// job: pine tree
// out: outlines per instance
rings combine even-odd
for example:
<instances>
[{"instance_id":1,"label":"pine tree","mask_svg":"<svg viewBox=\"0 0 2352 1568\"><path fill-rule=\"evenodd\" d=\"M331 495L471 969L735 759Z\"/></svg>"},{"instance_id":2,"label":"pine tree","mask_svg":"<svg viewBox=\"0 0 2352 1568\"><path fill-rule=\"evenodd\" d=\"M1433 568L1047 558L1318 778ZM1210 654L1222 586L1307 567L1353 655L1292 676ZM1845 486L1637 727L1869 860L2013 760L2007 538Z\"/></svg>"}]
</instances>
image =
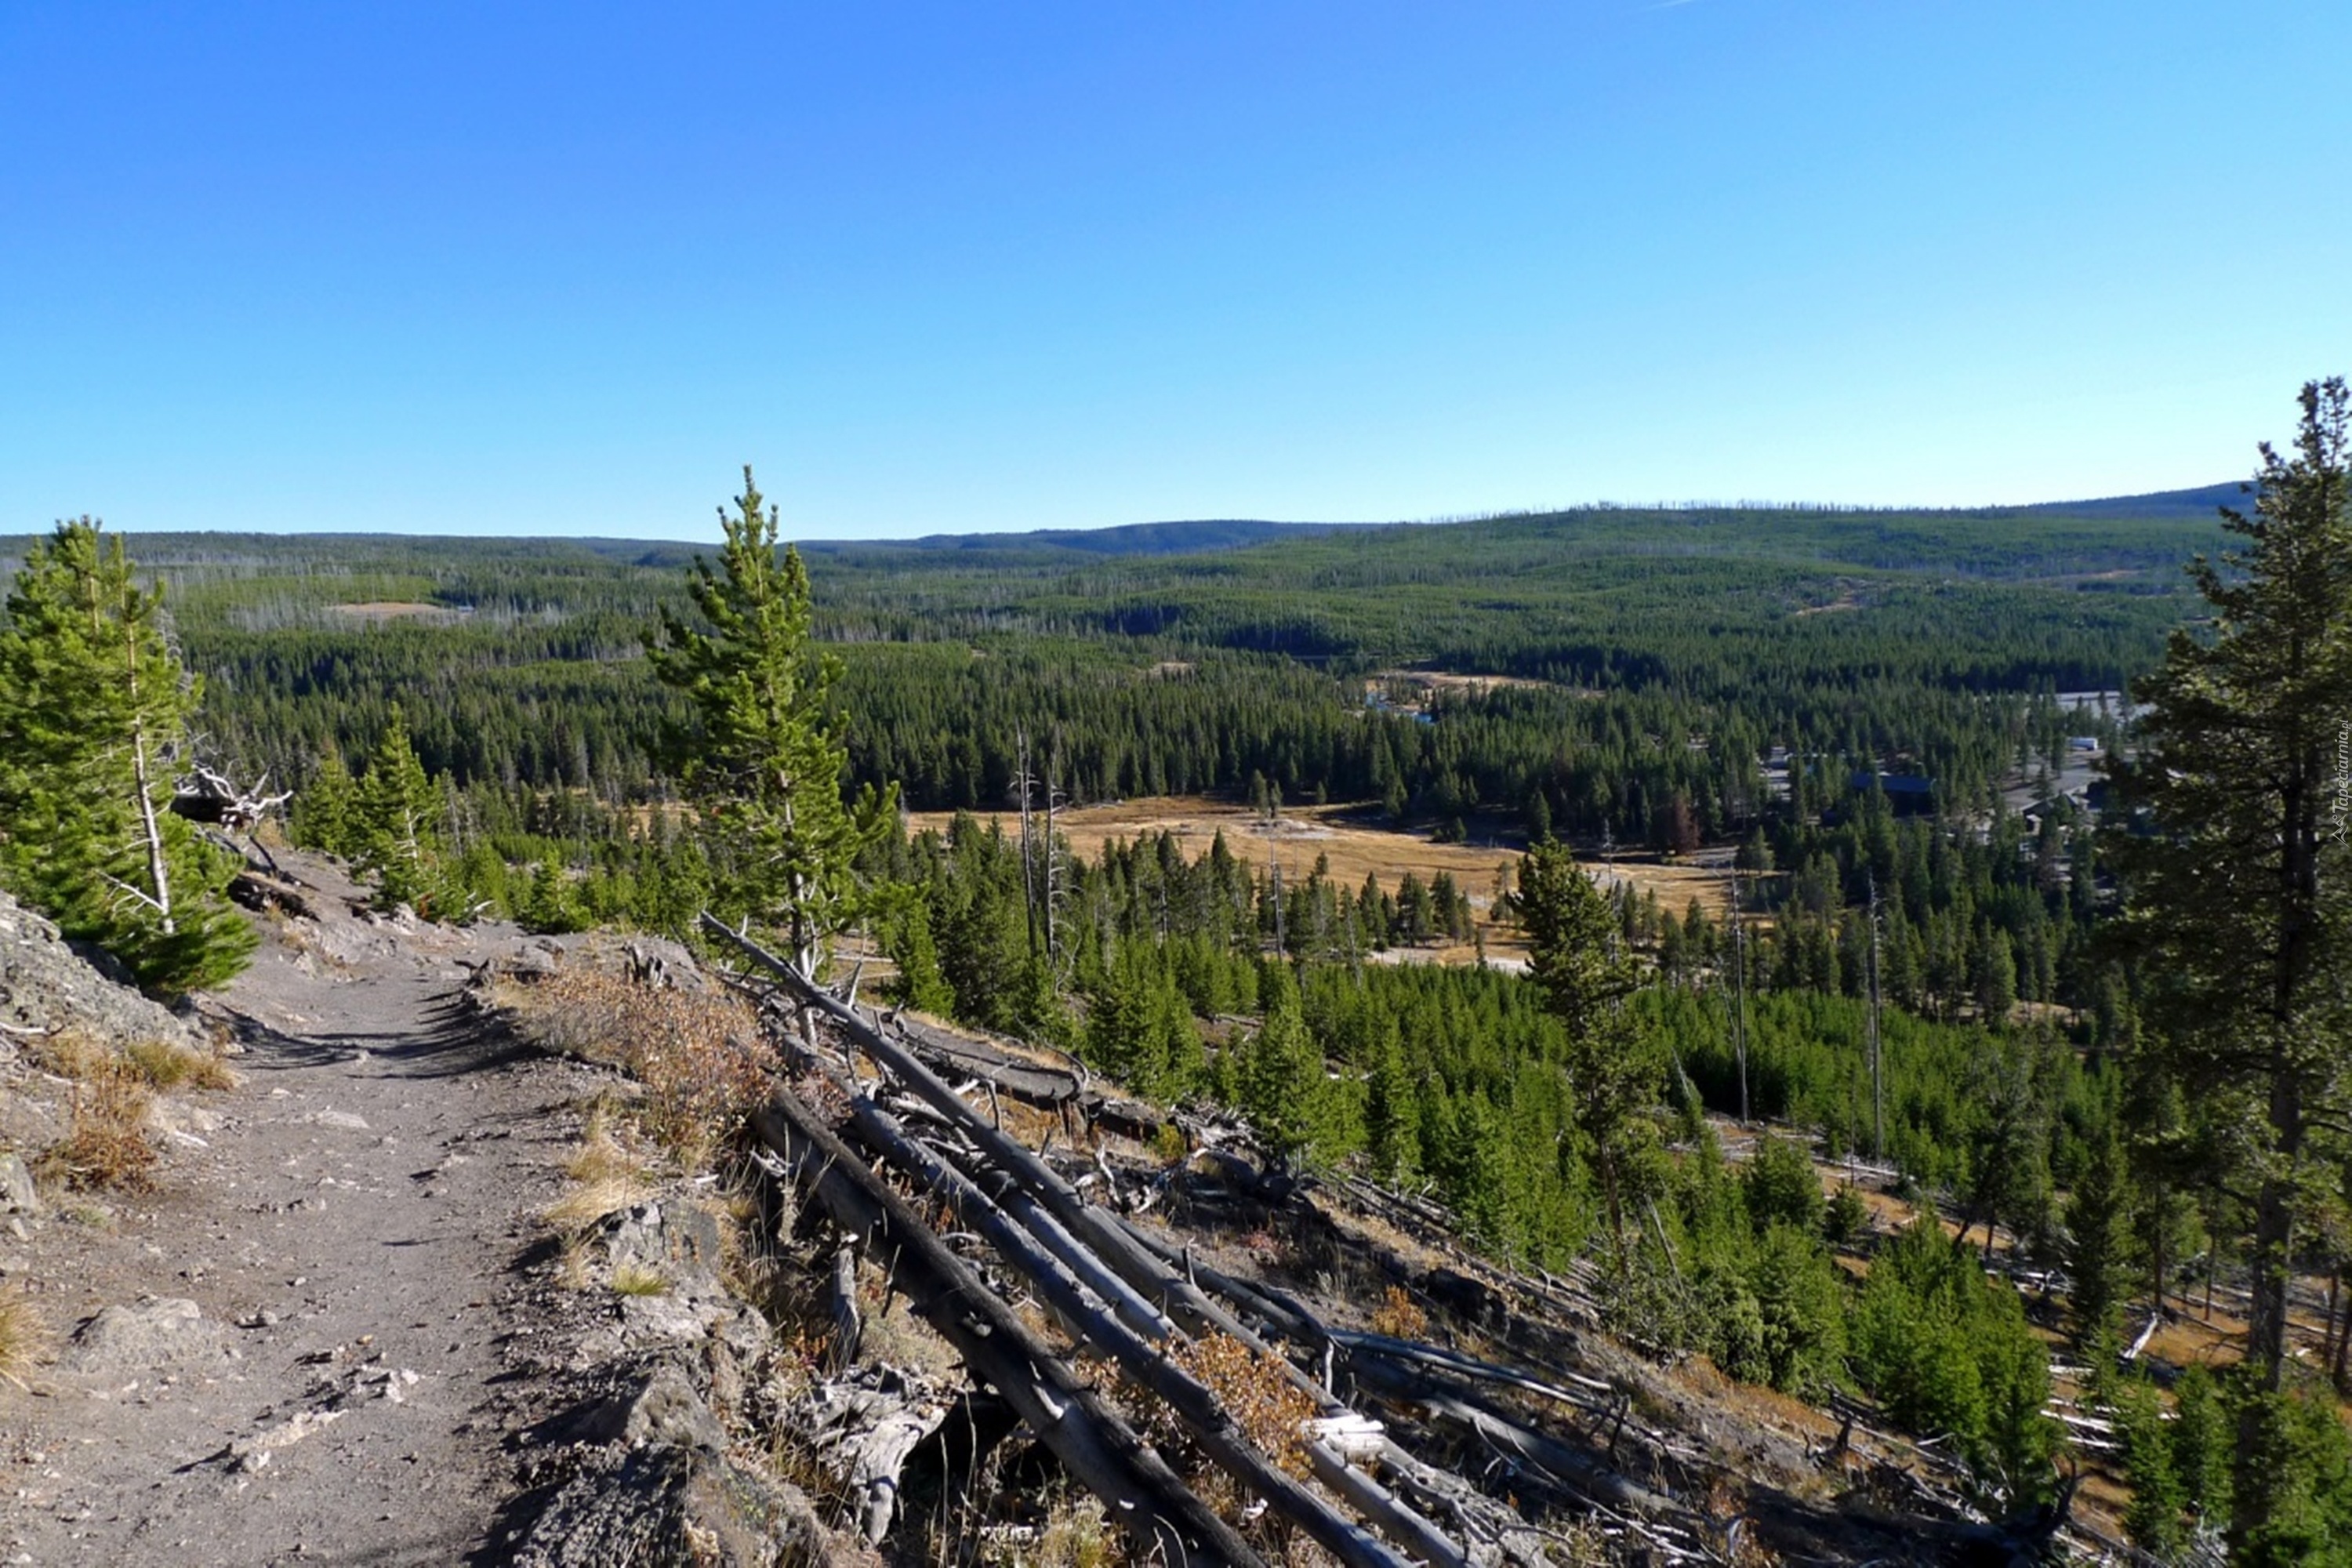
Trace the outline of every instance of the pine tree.
<instances>
[{"instance_id":1,"label":"pine tree","mask_svg":"<svg viewBox=\"0 0 2352 1568\"><path fill-rule=\"evenodd\" d=\"M525 931L540 934L564 934L583 930L588 922L569 872L559 856L551 847L533 871L516 919Z\"/></svg>"},{"instance_id":2,"label":"pine tree","mask_svg":"<svg viewBox=\"0 0 2352 1568\"><path fill-rule=\"evenodd\" d=\"M1241 1107L1280 1159L1287 1163L1310 1155L1318 1142L1328 1143L1326 1072L1322 1055L1305 1022L1296 987L1284 969L1276 969L1277 978L1262 1025L1244 1048L1238 1088Z\"/></svg>"},{"instance_id":3,"label":"pine tree","mask_svg":"<svg viewBox=\"0 0 2352 1568\"><path fill-rule=\"evenodd\" d=\"M87 517L59 523L50 540L34 544L7 599L8 625L0 634L0 879L71 935L109 948L148 987L168 991L215 985L242 969L257 938L224 897L237 863L171 813L173 778L201 691L168 641L161 592L139 587L120 538L102 542L100 525Z\"/></svg>"},{"instance_id":4,"label":"pine tree","mask_svg":"<svg viewBox=\"0 0 2352 1568\"><path fill-rule=\"evenodd\" d=\"M443 919L456 912L457 895L446 868L446 848L442 832L443 799L413 747L401 707L395 703L358 791L355 870L377 879L376 904L386 910L404 905L424 919Z\"/></svg>"},{"instance_id":5,"label":"pine tree","mask_svg":"<svg viewBox=\"0 0 2352 1568\"><path fill-rule=\"evenodd\" d=\"M2106 1352L2122 1305L2120 1289L2126 1216L2123 1150L2111 1125L2094 1141L2091 1157L2071 1193L2065 1215L2068 1241L2066 1258L2072 1286L2075 1343Z\"/></svg>"},{"instance_id":6,"label":"pine tree","mask_svg":"<svg viewBox=\"0 0 2352 1568\"><path fill-rule=\"evenodd\" d=\"M932 932L929 905L917 889L902 887L881 907L879 922L885 949L898 971L891 994L903 1005L944 1017L953 1016L956 1000L942 973L940 955Z\"/></svg>"},{"instance_id":7,"label":"pine tree","mask_svg":"<svg viewBox=\"0 0 2352 1568\"><path fill-rule=\"evenodd\" d=\"M1534 846L1520 864L1514 905L1531 948L1529 972L1566 1037L1563 1068L1577 1124L1601 1178L1622 1274L1626 1263L1624 1208L1630 1182L1657 1136L1653 1116L1662 1082L1661 1067L1634 1016L1623 1005L1640 982L1637 966L1620 948L1616 912L1565 847L1555 842Z\"/></svg>"},{"instance_id":8,"label":"pine tree","mask_svg":"<svg viewBox=\"0 0 2352 1568\"><path fill-rule=\"evenodd\" d=\"M1393 1015L1384 1014L1376 1021L1370 1068L1367 1127L1371 1158L1376 1170L1387 1179L1399 1180L1416 1173L1422 1162L1421 1140L1422 1103L1427 1088L1412 1077L1406 1063L1399 1026Z\"/></svg>"},{"instance_id":9,"label":"pine tree","mask_svg":"<svg viewBox=\"0 0 2352 1568\"><path fill-rule=\"evenodd\" d=\"M2132 1495L2124 1521L2134 1542L2157 1556L2168 1560L2181 1546L2184 1535L2182 1514L2186 1501L2171 1435L2167 1431L2155 1392L2146 1382L2135 1379L2124 1389L2116 1411L2124 1453L2124 1468Z\"/></svg>"},{"instance_id":10,"label":"pine tree","mask_svg":"<svg viewBox=\"0 0 2352 1568\"><path fill-rule=\"evenodd\" d=\"M828 700L840 661L812 646L809 577L795 547L778 557L779 513L766 507L747 465L735 515L720 512L724 539L718 567L698 557L688 592L708 631L667 609L646 644L656 675L686 696L693 711L693 728L670 739L683 784L700 805L715 850L722 900L729 908L782 932L798 968L814 979L826 941L855 921L862 904L854 866L860 853L887 837L896 811L896 791L862 793L854 808L842 796L846 752Z\"/></svg>"},{"instance_id":11,"label":"pine tree","mask_svg":"<svg viewBox=\"0 0 2352 1568\"><path fill-rule=\"evenodd\" d=\"M289 812L288 829L292 841L300 847L347 858L356 854L360 844L359 790L339 751L329 749L308 784L296 796Z\"/></svg>"},{"instance_id":12,"label":"pine tree","mask_svg":"<svg viewBox=\"0 0 2352 1568\"><path fill-rule=\"evenodd\" d=\"M2230 1511L2230 1435L2227 1416L2214 1375L2200 1363L2186 1367L2174 1387L2176 1416L2171 1427L2172 1463L2187 1504L2207 1521L2225 1521Z\"/></svg>"},{"instance_id":13,"label":"pine tree","mask_svg":"<svg viewBox=\"0 0 2352 1568\"><path fill-rule=\"evenodd\" d=\"M2224 511L2225 525L2247 543L2217 563L2200 557L2190 574L2214 613L2210 629L2175 633L2162 668L2135 689L2147 705L2138 757L2116 772L2124 803L2155 831L2116 837L2111 848L2126 882L2127 910L2116 940L2149 981L2145 1042L2193 1100L2221 1111L2242 1130L2242 1178L2255 1194L2249 1247L2252 1303L2245 1363L2253 1394L2277 1395L2285 1362L2287 1295L2294 1233L2312 1175L2314 1125L2342 1121L2347 1094L2343 997L2352 976L2352 849L2330 825L2336 746L2352 723L2352 395L2340 379L2305 385L2295 451L2284 456L2264 446L2251 512ZM2267 1521L2261 1454L2270 1443L2266 1398L2241 1401L2232 1542L2243 1548Z\"/></svg>"}]
</instances>

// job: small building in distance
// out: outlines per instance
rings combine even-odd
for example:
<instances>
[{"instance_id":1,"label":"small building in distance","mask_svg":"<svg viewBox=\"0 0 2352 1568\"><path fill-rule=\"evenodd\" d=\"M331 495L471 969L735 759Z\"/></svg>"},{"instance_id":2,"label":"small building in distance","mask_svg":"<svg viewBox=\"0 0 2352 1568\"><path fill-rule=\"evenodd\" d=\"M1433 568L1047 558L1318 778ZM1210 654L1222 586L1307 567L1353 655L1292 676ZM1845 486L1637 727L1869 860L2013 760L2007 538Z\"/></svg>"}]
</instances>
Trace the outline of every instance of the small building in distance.
<instances>
[{"instance_id":1,"label":"small building in distance","mask_svg":"<svg viewBox=\"0 0 2352 1568\"><path fill-rule=\"evenodd\" d=\"M1852 774L1851 786L1856 794L1866 794L1875 785L1885 795L1894 815L1900 816L1931 815L1935 809L1935 780L1924 776L1858 770Z\"/></svg>"}]
</instances>

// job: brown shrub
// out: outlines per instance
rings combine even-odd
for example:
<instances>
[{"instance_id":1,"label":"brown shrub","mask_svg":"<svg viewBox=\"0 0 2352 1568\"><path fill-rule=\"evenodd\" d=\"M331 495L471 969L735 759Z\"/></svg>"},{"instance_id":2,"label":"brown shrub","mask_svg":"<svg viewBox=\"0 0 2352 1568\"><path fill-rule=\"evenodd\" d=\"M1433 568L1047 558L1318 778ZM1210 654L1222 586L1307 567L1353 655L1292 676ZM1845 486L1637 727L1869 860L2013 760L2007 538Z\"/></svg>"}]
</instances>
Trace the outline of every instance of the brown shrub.
<instances>
[{"instance_id":1,"label":"brown shrub","mask_svg":"<svg viewBox=\"0 0 2352 1568\"><path fill-rule=\"evenodd\" d=\"M541 1045L620 1068L640 1081L646 1092L640 1118L646 1130L690 1166L703 1163L713 1150L737 1136L749 1111L764 1097L776 1061L751 1008L732 997L648 989L617 976L573 972L532 985L514 1000L520 1027Z\"/></svg>"},{"instance_id":2,"label":"brown shrub","mask_svg":"<svg viewBox=\"0 0 2352 1568\"><path fill-rule=\"evenodd\" d=\"M1402 1287L1392 1284L1386 1289L1382 1302L1372 1313L1370 1321L1374 1331L1398 1339L1419 1340L1427 1336L1430 1324L1426 1313Z\"/></svg>"},{"instance_id":3,"label":"brown shrub","mask_svg":"<svg viewBox=\"0 0 2352 1568\"><path fill-rule=\"evenodd\" d=\"M143 1191L152 1189L157 1153L146 1128L152 1096L145 1076L129 1062L110 1056L87 1064L74 1089L71 1128L67 1137L47 1150L38 1163L47 1175L72 1188Z\"/></svg>"},{"instance_id":4,"label":"brown shrub","mask_svg":"<svg viewBox=\"0 0 2352 1568\"><path fill-rule=\"evenodd\" d=\"M1290 1381L1283 1366L1271 1356L1260 1356L1229 1335L1213 1333L1172 1346L1169 1359L1210 1389L1258 1450L1302 1480L1311 1476L1303 1426L1321 1413L1315 1399Z\"/></svg>"}]
</instances>

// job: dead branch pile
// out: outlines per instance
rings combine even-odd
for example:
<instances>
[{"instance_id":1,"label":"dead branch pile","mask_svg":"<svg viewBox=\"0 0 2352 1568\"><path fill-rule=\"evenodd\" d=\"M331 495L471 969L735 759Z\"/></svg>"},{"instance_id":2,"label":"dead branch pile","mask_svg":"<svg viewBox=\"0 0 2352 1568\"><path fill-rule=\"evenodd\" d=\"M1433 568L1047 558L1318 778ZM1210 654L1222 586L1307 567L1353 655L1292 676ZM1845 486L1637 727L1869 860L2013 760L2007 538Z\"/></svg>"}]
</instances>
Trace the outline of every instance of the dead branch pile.
<instances>
[{"instance_id":1,"label":"dead branch pile","mask_svg":"<svg viewBox=\"0 0 2352 1568\"><path fill-rule=\"evenodd\" d=\"M1062 1113L1158 1122L1097 1090L1081 1069L1051 1068L923 1024L848 1006L708 914L703 926L771 976L780 1026L820 1020L837 1046L795 1037L791 1053L824 1092L811 1098L782 1087L751 1120L777 1175L792 1183L956 1351L975 1380L994 1390L1149 1561L1256 1563L1265 1556L1161 1450L1172 1443L1216 1467L1250 1519L1263 1511L1349 1568L1556 1563L1604 1540L1612 1553L1652 1562L1731 1561L1762 1524L1818 1547L1849 1522L1868 1534L1855 1556L2007 1550L2032 1556L2056 1528L2045 1520L2016 1531L1953 1517L1909 1538L1783 1498L1748 1516L1719 1517L1724 1475L1698 1446L1639 1420L1625 1388L1564 1367L1531 1373L1431 1342L1337 1328L1281 1291L1216 1271L1118 1209L1138 1207L1109 1163L1067 1136L1062 1168L1005 1131L997 1098L1006 1094ZM887 1528L896 1466L928 1426L871 1393L833 1398L866 1502L869 1539ZM848 1273L835 1289L836 1373L855 1356L856 1310ZM1008 1291L1035 1303L1066 1342L1058 1347L1007 1303ZM1443 1217L1409 1199L1385 1194L1400 1217L1435 1230ZM1083 1370L1097 1359L1118 1370L1119 1394L1107 1394ZM1549 1276L1525 1284L1562 1300L1582 1293ZM936 1204L937 1227L899 1194L902 1186ZM940 1070L988 1092L976 1106ZM1563 1524L1581 1532L1574 1552L1555 1530Z\"/></svg>"}]
</instances>

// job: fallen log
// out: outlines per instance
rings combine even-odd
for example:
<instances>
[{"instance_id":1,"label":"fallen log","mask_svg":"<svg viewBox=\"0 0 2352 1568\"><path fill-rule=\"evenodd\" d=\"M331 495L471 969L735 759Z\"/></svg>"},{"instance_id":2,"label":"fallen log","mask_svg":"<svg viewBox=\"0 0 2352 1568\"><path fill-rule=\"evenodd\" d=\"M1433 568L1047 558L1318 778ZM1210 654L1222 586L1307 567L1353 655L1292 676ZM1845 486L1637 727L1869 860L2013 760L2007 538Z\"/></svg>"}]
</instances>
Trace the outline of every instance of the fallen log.
<instances>
[{"instance_id":1,"label":"fallen log","mask_svg":"<svg viewBox=\"0 0 2352 1568\"><path fill-rule=\"evenodd\" d=\"M1171 1271L1119 1217L1087 1203L1043 1160L980 1115L909 1050L747 938L705 912L703 929L724 938L777 977L807 1006L838 1026L856 1045L954 1128L994 1167L1013 1178L1097 1257L1149 1300L1157 1300L1187 1334L1222 1332L1265 1357L1290 1381L1311 1394L1327 1415L1346 1410L1340 1402L1187 1279ZM1687 1515L1680 1503L1478 1405L1458 1387L1437 1391L1422 1384L1437 1405L1418 1397L1411 1400L1515 1452L1578 1493L1614 1506L1679 1518ZM1419 1463L1396 1447L1383 1463Z\"/></svg>"},{"instance_id":2,"label":"fallen log","mask_svg":"<svg viewBox=\"0 0 2352 1568\"><path fill-rule=\"evenodd\" d=\"M954 1167L911 1140L873 1101L862 1098L851 1106L856 1131L886 1161L924 1183L965 1224L980 1233L1079 1338L1110 1358L1122 1371L1163 1402L1213 1459L1283 1518L1352 1568L1405 1568L1403 1559L1272 1463L1234 1420L1215 1392L1174 1363L1117 1316L1099 1296Z\"/></svg>"},{"instance_id":3,"label":"fallen log","mask_svg":"<svg viewBox=\"0 0 2352 1568\"><path fill-rule=\"evenodd\" d=\"M1189 1335L1216 1331L1238 1341L1254 1352L1269 1356L1300 1386L1326 1402L1328 1394L1265 1345L1261 1338L1187 1280L1177 1278L1135 1241L1117 1216L1089 1203L1035 1154L980 1115L910 1051L770 952L705 911L700 919L703 929L728 941L773 974L810 1009L833 1022L857 1047L885 1068L961 1132L992 1164L1014 1178L1100 1259L1144 1296L1158 1302Z\"/></svg>"},{"instance_id":4,"label":"fallen log","mask_svg":"<svg viewBox=\"0 0 2352 1568\"><path fill-rule=\"evenodd\" d=\"M856 1274L858 1251L854 1242L845 1239L836 1249L827 1300L827 1313L833 1331L826 1347L824 1367L829 1376L843 1373L856 1361L862 1339L862 1324L857 1304Z\"/></svg>"},{"instance_id":5,"label":"fallen log","mask_svg":"<svg viewBox=\"0 0 2352 1568\"><path fill-rule=\"evenodd\" d=\"M812 1110L783 1087L752 1115L753 1130L844 1232L864 1238L916 1311L959 1351L974 1375L995 1387L1078 1483L1093 1492L1145 1557L1181 1563L1222 1563L1261 1568L1262 1559L1168 1468L1164 1460L1069 1370Z\"/></svg>"},{"instance_id":6,"label":"fallen log","mask_svg":"<svg viewBox=\"0 0 2352 1568\"><path fill-rule=\"evenodd\" d=\"M1505 1504L1484 1494L1468 1479L1424 1462L1391 1441L1386 1443L1381 1460L1384 1474L1405 1500L1425 1513L1442 1513L1449 1518L1475 1568L1507 1562L1524 1568L1551 1568L1555 1560L1545 1549L1545 1538Z\"/></svg>"},{"instance_id":7,"label":"fallen log","mask_svg":"<svg viewBox=\"0 0 2352 1568\"><path fill-rule=\"evenodd\" d=\"M251 790L240 788L228 776L198 763L189 775L177 781L168 808L173 814L192 822L220 826L228 831L251 833L263 818L292 798L292 790L266 795L262 792L268 779L266 771Z\"/></svg>"},{"instance_id":8,"label":"fallen log","mask_svg":"<svg viewBox=\"0 0 2352 1568\"><path fill-rule=\"evenodd\" d=\"M1154 1342L1167 1338L1175 1329L1169 1318L1116 1271L1106 1266L1011 1176L954 1149L937 1152L1057 1260L1105 1300L1138 1332Z\"/></svg>"},{"instance_id":9,"label":"fallen log","mask_svg":"<svg viewBox=\"0 0 2352 1568\"><path fill-rule=\"evenodd\" d=\"M1433 1523L1377 1482L1327 1439L1307 1444L1307 1455L1318 1478L1367 1517L1377 1521L1385 1532L1432 1563L1448 1568L1469 1568L1468 1553Z\"/></svg>"},{"instance_id":10,"label":"fallen log","mask_svg":"<svg viewBox=\"0 0 2352 1568\"><path fill-rule=\"evenodd\" d=\"M1430 1375L1416 1373L1376 1357L1354 1367L1360 1381L1386 1397L1415 1405L1464 1426L1495 1448L1549 1476L1575 1494L1618 1510L1677 1520L1688 1517L1688 1510L1675 1498L1643 1486L1593 1458L1477 1403L1466 1391Z\"/></svg>"},{"instance_id":11,"label":"fallen log","mask_svg":"<svg viewBox=\"0 0 2352 1568\"><path fill-rule=\"evenodd\" d=\"M1510 1368L1438 1346L1377 1334L1339 1330L1324 1331L1346 1352L1351 1364L1371 1356L1423 1363L1470 1380L1516 1388L1591 1413L1597 1408L1591 1398ZM1601 1380L1578 1377L1577 1381L1591 1390L1614 1397L1616 1390Z\"/></svg>"},{"instance_id":12,"label":"fallen log","mask_svg":"<svg viewBox=\"0 0 2352 1568\"><path fill-rule=\"evenodd\" d=\"M924 1021L899 1015L891 1017L891 1026L907 1037L911 1047L925 1055L944 1061L954 1073L994 1083L998 1089L1025 1101L1051 1108L1079 1100L1086 1089L1077 1074L1025 1061L994 1047Z\"/></svg>"},{"instance_id":13,"label":"fallen log","mask_svg":"<svg viewBox=\"0 0 2352 1568\"><path fill-rule=\"evenodd\" d=\"M237 871L231 879L228 890L233 900L260 911L275 907L299 918L316 918L317 910L308 891L289 879L248 868Z\"/></svg>"}]
</instances>

